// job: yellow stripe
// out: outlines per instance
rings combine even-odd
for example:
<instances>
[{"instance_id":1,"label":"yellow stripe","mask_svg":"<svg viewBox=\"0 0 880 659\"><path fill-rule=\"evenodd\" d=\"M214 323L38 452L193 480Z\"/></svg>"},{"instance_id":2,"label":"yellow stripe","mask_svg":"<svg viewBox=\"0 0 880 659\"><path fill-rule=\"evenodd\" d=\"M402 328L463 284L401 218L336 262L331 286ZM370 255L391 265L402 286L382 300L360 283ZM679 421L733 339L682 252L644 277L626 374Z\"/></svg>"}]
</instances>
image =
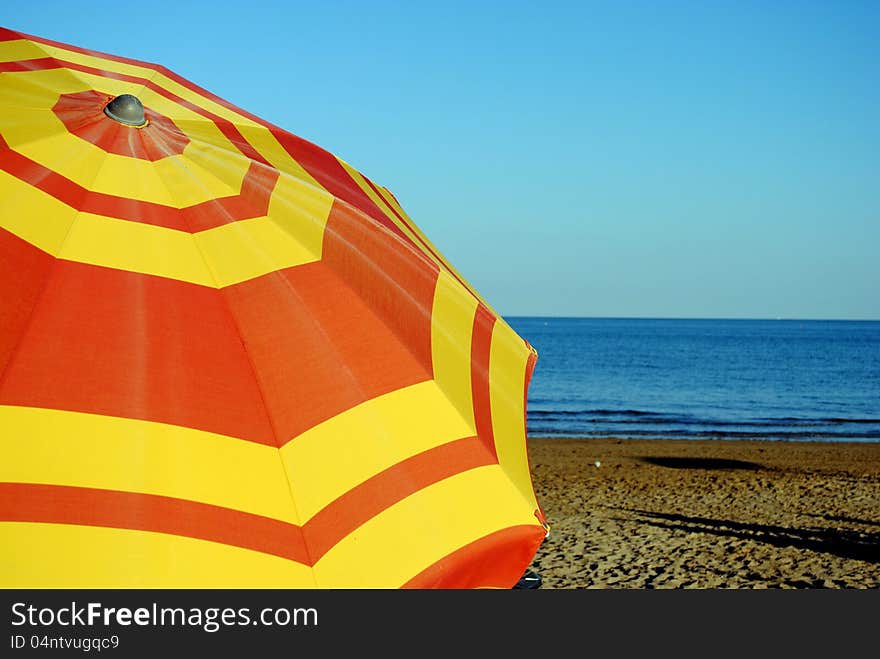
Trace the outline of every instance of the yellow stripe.
<instances>
[{"instance_id":1,"label":"yellow stripe","mask_svg":"<svg viewBox=\"0 0 880 659\"><path fill-rule=\"evenodd\" d=\"M85 526L11 522L2 522L0 528L0 588L316 588L311 567L275 556L207 541L157 533Z\"/></svg>"},{"instance_id":2,"label":"yellow stripe","mask_svg":"<svg viewBox=\"0 0 880 659\"><path fill-rule=\"evenodd\" d=\"M282 230L279 224L266 217L229 224L196 234L194 237L213 273L214 286L225 287L275 271L319 260L321 253L316 254L295 238Z\"/></svg>"},{"instance_id":3,"label":"yellow stripe","mask_svg":"<svg viewBox=\"0 0 880 659\"><path fill-rule=\"evenodd\" d=\"M289 179L295 183L299 196L322 196L329 197L329 193L286 151L268 129L263 126L235 124L244 138L276 169ZM155 109L171 119L194 143L212 145L221 149L236 151L236 149L219 129L216 124L200 115L147 90L143 99L146 106L154 95L157 100Z\"/></svg>"},{"instance_id":4,"label":"yellow stripe","mask_svg":"<svg viewBox=\"0 0 880 659\"><path fill-rule=\"evenodd\" d=\"M145 91L141 85L64 68L11 72L7 72L2 75L4 94L14 94L9 98L20 101L9 106L17 105L30 110L38 109L51 110L61 95L93 90L112 95L131 93L141 97ZM27 105L22 105L20 100L27 98L21 94L27 94L33 102ZM10 91L17 88L17 92Z\"/></svg>"},{"instance_id":5,"label":"yellow stripe","mask_svg":"<svg viewBox=\"0 0 880 659\"><path fill-rule=\"evenodd\" d=\"M333 201L331 196L283 174L279 178L270 200L268 217L232 223L196 234L196 241L213 274L217 286L224 287L274 271L320 260L322 252L323 233Z\"/></svg>"},{"instance_id":6,"label":"yellow stripe","mask_svg":"<svg viewBox=\"0 0 880 659\"><path fill-rule=\"evenodd\" d=\"M499 463L533 511L538 508L532 484L526 444L524 395L526 363L530 353L523 340L502 319L498 319L493 330L490 352L489 373L492 426Z\"/></svg>"},{"instance_id":7,"label":"yellow stripe","mask_svg":"<svg viewBox=\"0 0 880 659\"><path fill-rule=\"evenodd\" d=\"M231 223L195 234L144 224L80 213L60 256L64 259L106 267L170 278L209 287L225 287L281 269L317 260L317 256L267 217Z\"/></svg>"},{"instance_id":8,"label":"yellow stripe","mask_svg":"<svg viewBox=\"0 0 880 659\"><path fill-rule=\"evenodd\" d=\"M62 93L85 92L89 87L86 83L67 72L54 70L52 71L7 72L0 75L0 115L4 132L9 127L18 123L21 131L30 125L34 139L42 137L47 129L46 122L56 129L67 132L66 128L53 112L50 116L41 110L54 107Z\"/></svg>"},{"instance_id":9,"label":"yellow stripe","mask_svg":"<svg viewBox=\"0 0 880 659\"><path fill-rule=\"evenodd\" d=\"M74 221L76 211L55 198L0 170L0 226L53 256L57 254Z\"/></svg>"},{"instance_id":10,"label":"yellow stripe","mask_svg":"<svg viewBox=\"0 0 880 659\"><path fill-rule=\"evenodd\" d=\"M237 187L233 188L213 175L198 162L187 155L190 151L197 152L198 147L188 148L183 155L164 158L154 162L110 153L66 131L63 125L53 133L46 130L40 139L34 140L32 126L22 129L18 126L3 127L3 136L17 152L91 191L179 208L190 206L220 197L238 195L247 166L246 159L239 157L237 166ZM224 163L228 172L231 165Z\"/></svg>"},{"instance_id":11,"label":"yellow stripe","mask_svg":"<svg viewBox=\"0 0 880 659\"><path fill-rule=\"evenodd\" d=\"M276 448L198 430L153 422L40 408L0 406L0 425L3 429L3 459L0 463L0 482L38 483L125 491L165 496L211 504L299 524L291 499L288 482Z\"/></svg>"},{"instance_id":12,"label":"yellow stripe","mask_svg":"<svg viewBox=\"0 0 880 659\"><path fill-rule=\"evenodd\" d=\"M60 93L72 93L94 88L112 95L131 93L137 95L146 107L167 116L195 143L206 143L237 154L237 150L212 121L147 87L136 84L64 69L26 72L4 75L4 82L27 88L32 87L37 90L25 95L29 100L28 107L52 108ZM327 192L280 144L268 128L188 89L152 68L128 65L47 46L45 52L64 60L145 78L175 95L232 122L247 141L276 168L304 182L319 192ZM0 43L0 61L27 59L34 55L41 57L46 54L28 41ZM11 91L4 98L4 105L11 107L22 103L9 103ZM196 165L204 166L196 154L188 154Z\"/></svg>"},{"instance_id":13,"label":"yellow stripe","mask_svg":"<svg viewBox=\"0 0 880 659\"><path fill-rule=\"evenodd\" d=\"M149 80L174 94L226 119L239 123L255 125L251 120L203 96L192 91L168 77L160 70L149 65L145 66L131 64L80 53L55 46L40 43L36 46L46 54L57 59L103 70L119 73ZM31 58L26 55L22 57L13 57L7 61ZM30 44L26 42L5 42L10 44L19 43ZM25 45L24 49L34 47ZM14 46L8 52L14 52ZM43 57L42 53L37 57Z\"/></svg>"},{"instance_id":14,"label":"yellow stripe","mask_svg":"<svg viewBox=\"0 0 880 659\"><path fill-rule=\"evenodd\" d=\"M268 214L281 230L293 236L316 257L321 257L324 229L334 202L334 197L324 190L292 176L286 170L282 170L270 199Z\"/></svg>"},{"instance_id":15,"label":"yellow stripe","mask_svg":"<svg viewBox=\"0 0 880 659\"><path fill-rule=\"evenodd\" d=\"M432 380L386 394L343 412L294 438L281 449L282 457L294 489L297 510L305 522L326 505L362 482L399 462L431 448L473 434L472 430ZM332 465L332 477L328 477L327 465Z\"/></svg>"},{"instance_id":16,"label":"yellow stripe","mask_svg":"<svg viewBox=\"0 0 880 659\"><path fill-rule=\"evenodd\" d=\"M140 86L76 72L75 77L61 69L14 74L3 78L0 93L5 109L1 112L4 138L19 152L88 189L118 196L125 196L175 207L185 207L215 198L238 194L249 162L212 122L150 90L143 90ZM173 155L154 162L112 154L70 133L51 109L61 93L84 91L93 88L114 96L123 93L136 93L147 107L172 118L182 117L191 121L177 121L182 132L199 127L182 155ZM124 128L135 132L140 129Z\"/></svg>"},{"instance_id":17,"label":"yellow stripe","mask_svg":"<svg viewBox=\"0 0 880 659\"><path fill-rule=\"evenodd\" d=\"M462 288L449 274L441 270L436 284L431 320L431 331L432 361L435 379L472 430L472 434L476 433L475 429L471 383L471 347L473 322L477 307L477 301Z\"/></svg>"},{"instance_id":18,"label":"yellow stripe","mask_svg":"<svg viewBox=\"0 0 880 659\"><path fill-rule=\"evenodd\" d=\"M0 43L0 61L11 61L43 58L47 56L105 70L110 70L128 75L148 78L154 69L136 66L79 53L52 45L39 42L34 42L22 37L22 40L15 40ZM107 65L113 65L112 69Z\"/></svg>"},{"instance_id":19,"label":"yellow stripe","mask_svg":"<svg viewBox=\"0 0 880 659\"><path fill-rule=\"evenodd\" d=\"M164 277L211 287L215 286L213 276L205 263L192 234L156 226L84 213L80 213L58 258L89 264Z\"/></svg>"},{"instance_id":20,"label":"yellow stripe","mask_svg":"<svg viewBox=\"0 0 880 659\"><path fill-rule=\"evenodd\" d=\"M160 204L176 208L183 208L217 198L239 194L249 161L241 155L192 143L186 147L183 155L173 155L154 162L110 153L91 143L67 132L61 121L55 118L58 126L51 130L42 130L42 136L36 140L34 126L52 125L48 118L43 124L3 126L3 136L17 152L87 189L95 192ZM214 173L222 173L225 180L218 178Z\"/></svg>"},{"instance_id":21,"label":"yellow stripe","mask_svg":"<svg viewBox=\"0 0 880 659\"><path fill-rule=\"evenodd\" d=\"M149 88L144 88L140 85L66 69L53 69L10 73L5 73L0 79L0 96L3 102L0 108L4 128L14 124L22 124L22 130L29 125L35 139L43 137L47 129L45 123L49 122L61 131L68 132L61 121L50 110L58 102L59 95L94 90L110 95L129 93L137 95L146 107L173 120L176 126L193 141L237 154L238 150L213 121Z\"/></svg>"},{"instance_id":22,"label":"yellow stripe","mask_svg":"<svg viewBox=\"0 0 880 659\"><path fill-rule=\"evenodd\" d=\"M63 61L75 63L105 71L110 71L149 80L156 72L155 68L133 65L76 52L52 45L22 39L15 41L0 42L0 61L13 61L44 58L48 56ZM121 84L141 90L143 85L135 85L127 82L117 81ZM83 73L76 71L75 76L86 76L91 74ZM113 84L118 82L107 78L108 83Z\"/></svg>"},{"instance_id":23,"label":"yellow stripe","mask_svg":"<svg viewBox=\"0 0 880 659\"><path fill-rule=\"evenodd\" d=\"M78 213L53 197L5 173L0 171L0 226L46 252L71 261L170 278L209 287L228 286L284 268L292 267L320 259L322 234L332 201L328 196L317 196L304 200L301 206L286 206L284 201L274 201L270 207L277 216L239 221L193 234L162 227L84 213Z\"/></svg>"},{"instance_id":24,"label":"yellow stripe","mask_svg":"<svg viewBox=\"0 0 880 659\"><path fill-rule=\"evenodd\" d=\"M161 72L150 70L148 76L153 83L200 108L231 122L248 143L252 146L274 167L304 182L320 191L324 191L323 187L284 149L271 132L269 128L240 113L210 99L176 82ZM153 95L160 97L167 106L161 105L156 101L156 109L175 121L178 126L194 140L203 140L210 143L225 144L228 140L211 120L195 112L191 112L174 101L166 100L151 90L143 89L145 105L152 99ZM212 131L215 137L220 134L222 142L216 142L212 139L207 139L205 130ZM115 71L115 63L102 60L105 69Z\"/></svg>"},{"instance_id":25,"label":"yellow stripe","mask_svg":"<svg viewBox=\"0 0 880 659\"><path fill-rule=\"evenodd\" d=\"M38 59L46 56L46 52L34 43L28 40L21 39L0 42L0 62L8 62L33 59Z\"/></svg>"},{"instance_id":26,"label":"yellow stripe","mask_svg":"<svg viewBox=\"0 0 880 659\"><path fill-rule=\"evenodd\" d=\"M157 179L157 185L166 191L172 207L183 208L220 198L236 196L241 193L242 184L251 161L237 152L226 151L196 142L189 142L182 155L170 156L151 163ZM91 187L99 191L104 187L109 194L132 197L131 184L123 168L118 167L118 158L129 163L144 163L148 161L109 154L108 161ZM147 188L150 198L158 194L158 189ZM138 175L133 171L132 176Z\"/></svg>"},{"instance_id":27,"label":"yellow stripe","mask_svg":"<svg viewBox=\"0 0 880 659\"><path fill-rule=\"evenodd\" d=\"M497 464L467 471L434 484L399 502L363 524L331 549L315 564L315 574L320 582L351 588L399 587L442 558L466 545L495 531L521 524L538 525L532 511L521 499Z\"/></svg>"},{"instance_id":28,"label":"yellow stripe","mask_svg":"<svg viewBox=\"0 0 880 659\"><path fill-rule=\"evenodd\" d=\"M329 194L281 145L266 127L250 123L242 124L237 123L236 127L247 140L273 167L306 184L318 193Z\"/></svg>"},{"instance_id":29,"label":"yellow stripe","mask_svg":"<svg viewBox=\"0 0 880 659\"><path fill-rule=\"evenodd\" d=\"M46 108L31 108L24 110L16 108L14 112L4 109L0 115L3 119L0 126L4 138L13 150L74 181L88 189L93 179L98 175L108 154L94 145L69 133L59 118ZM26 111L29 116L25 121L21 119L21 113ZM81 82L77 91L81 91L84 87ZM5 95L0 97L5 101Z\"/></svg>"}]
</instances>

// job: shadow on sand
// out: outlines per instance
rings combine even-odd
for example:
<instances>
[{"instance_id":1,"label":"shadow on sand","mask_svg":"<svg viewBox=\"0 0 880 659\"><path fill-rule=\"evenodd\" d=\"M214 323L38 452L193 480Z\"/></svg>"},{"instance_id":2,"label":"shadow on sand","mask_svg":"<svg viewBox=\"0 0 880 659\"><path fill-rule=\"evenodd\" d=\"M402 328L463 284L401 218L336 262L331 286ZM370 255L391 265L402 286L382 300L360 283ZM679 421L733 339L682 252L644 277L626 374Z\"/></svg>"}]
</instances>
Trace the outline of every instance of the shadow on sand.
<instances>
[{"instance_id":1,"label":"shadow on sand","mask_svg":"<svg viewBox=\"0 0 880 659\"><path fill-rule=\"evenodd\" d=\"M789 547L831 554L842 558L861 560L880 564L880 533L819 527L801 529L770 525L751 524L725 520L619 508L646 518L644 523L660 528L691 533L708 533L720 536L751 540L779 547Z\"/></svg>"},{"instance_id":2,"label":"shadow on sand","mask_svg":"<svg viewBox=\"0 0 880 659\"><path fill-rule=\"evenodd\" d=\"M732 459L704 457L674 457L650 456L638 458L641 462L658 466L676 469L730 470L757 470L765 468L757 463Z\"/></svg>"},{"instance_id":3,"label":"shadow on sand","mask_svg":"<svg viewBox=\"0 0 880 659\"><path fill-rule=\"evenodd\" d=\"M802 513L808 516L824 519L828 521L838 522L842 522L851 524L880 527L880 521L863 519L846 516L826 514L808 513Z\"/></svg>"}]
</instances>

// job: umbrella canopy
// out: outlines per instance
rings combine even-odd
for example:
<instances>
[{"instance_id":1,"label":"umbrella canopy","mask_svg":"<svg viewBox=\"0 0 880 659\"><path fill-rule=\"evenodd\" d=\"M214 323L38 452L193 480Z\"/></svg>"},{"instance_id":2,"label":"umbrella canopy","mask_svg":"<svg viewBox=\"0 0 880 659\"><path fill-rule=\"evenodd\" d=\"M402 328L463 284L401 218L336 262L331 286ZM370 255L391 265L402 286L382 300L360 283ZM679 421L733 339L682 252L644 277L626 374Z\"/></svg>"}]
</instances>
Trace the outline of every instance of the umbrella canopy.
<instances>
[{"instance_id":1,"label":"umbrella canopy","mask_svg":"<svg viewBox=\"0 0 880 659\"><path fill-rule=\"evenodd\" d=\"M330 153L211 94L165 68L0 29L0 516L0 587L513 587L547 533L534 493L526 450L525 399L536 354L441 256L388 191Z\"/></svg>"}]
</instances>

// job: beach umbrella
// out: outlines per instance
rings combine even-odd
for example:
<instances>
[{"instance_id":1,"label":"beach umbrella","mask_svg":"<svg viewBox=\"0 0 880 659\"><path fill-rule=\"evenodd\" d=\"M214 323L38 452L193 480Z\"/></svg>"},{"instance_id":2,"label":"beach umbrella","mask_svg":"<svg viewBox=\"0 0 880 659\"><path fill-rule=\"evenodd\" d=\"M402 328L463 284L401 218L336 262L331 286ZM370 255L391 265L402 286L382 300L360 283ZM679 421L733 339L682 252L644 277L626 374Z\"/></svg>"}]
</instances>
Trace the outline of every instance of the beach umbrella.
<instances>
[{"instance_id":1,"label":"beach umbrella","mask_svg":"<svg viewBox=\"0 0 880 659\"><path fill-rule=\"evenodd\" d=\"M514 587L548 532L531 481L525 434L525 398L536 354L441 255L388 191L338 157L223 100L161 66L92 51L3 29L0 36L0 587Z\"/></svg>"}]
</instances>

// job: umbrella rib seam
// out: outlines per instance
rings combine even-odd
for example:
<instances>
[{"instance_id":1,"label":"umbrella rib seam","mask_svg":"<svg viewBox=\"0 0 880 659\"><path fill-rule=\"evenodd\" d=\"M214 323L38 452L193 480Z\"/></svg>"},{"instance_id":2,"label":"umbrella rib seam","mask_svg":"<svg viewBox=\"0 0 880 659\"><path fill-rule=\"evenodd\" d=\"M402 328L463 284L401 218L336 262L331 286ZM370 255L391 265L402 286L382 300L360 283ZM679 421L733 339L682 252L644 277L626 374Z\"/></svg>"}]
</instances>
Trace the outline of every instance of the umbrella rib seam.
<instances>
[{"instance_id":1,"label":"umbrella rib seam","mask_svg":"<svg viewBox=\"0 0 880 659\"><path fill-rule=\"evenodd\" d=\"M61 255L75 226L77 219L83 211L74 206L70 206L75 212L70 224L55 254L50 253L37 247L41 251L52 256L53 260L40 292L31 309L26 323L9 354L7 361L0 372L0 389L8 374L11 365L16 359L19 353L21 344L32 326L36 309L43 300L45 293L54 274L59 260L62 260ZM93 175L90 185L94 183L104 165L104 162ZM91 189L83 187L84 192L83 197L91 193ZM15 151L12 147L7 145L8 150Z\"/></svg>"},{"instance_id":2,"label":"umbrella rib seam","mask_svg":"<svg viewBox=\"0 0 880 659\"><path fill-rule=\"evenodd\" d=\"M287 483L290 500L300 528L305 528L297 506L290 477L280 453L283 442L272 418L269 408L255 365L242 335L240 327L230 307L225 293L190 227L188 227L191 238L196 249L214 283L215 289L223 301L223 305L235 329L253 376L254 382L260 397L261 404L275 440L275 450ZM303 544L314 583L319 585L314 573L314 563L303 533ZM223 212L233 222L226 209L221 206ZM184 217L184 222L188 221Z\"/></svg>"}]
</instances>

